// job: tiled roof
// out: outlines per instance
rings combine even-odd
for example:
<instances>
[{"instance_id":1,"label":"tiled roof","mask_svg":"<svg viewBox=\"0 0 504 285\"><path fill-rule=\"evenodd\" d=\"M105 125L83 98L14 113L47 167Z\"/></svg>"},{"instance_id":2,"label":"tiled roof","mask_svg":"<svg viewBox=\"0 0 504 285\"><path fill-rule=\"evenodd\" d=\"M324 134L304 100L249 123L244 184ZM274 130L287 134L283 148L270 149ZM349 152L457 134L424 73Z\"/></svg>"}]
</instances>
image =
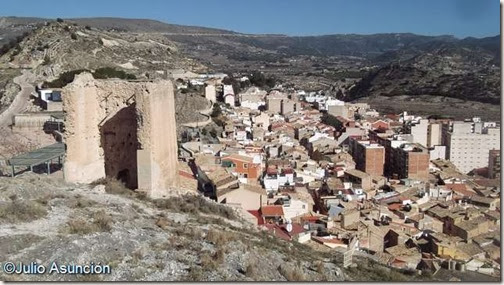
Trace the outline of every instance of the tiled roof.
<instances>
[{"instance_id":1,"label":"tiled roof","mask_svg":"<svg viewBox=\"0 0 504 285\"><path fill-rule=\"evenodd\" d=\"M284 214L283 209L281 205L269 205L265 206L262 206L260 210L263 217L266 216L270 216L268 217L275 216L283 216Z\"/></svg>"},{"instance_id":2,"label":"tiled roof","mask_svg":"<svg viewBox=\"0 0 504 285\"><path fill-rule=\"evenodd\" d=\"M259 210L248 210L249 213L253 215L253 216L257 218L258 222L258 225L262 225L264 224L264 220L261 215Z\"/></svg>"}]
</instances>

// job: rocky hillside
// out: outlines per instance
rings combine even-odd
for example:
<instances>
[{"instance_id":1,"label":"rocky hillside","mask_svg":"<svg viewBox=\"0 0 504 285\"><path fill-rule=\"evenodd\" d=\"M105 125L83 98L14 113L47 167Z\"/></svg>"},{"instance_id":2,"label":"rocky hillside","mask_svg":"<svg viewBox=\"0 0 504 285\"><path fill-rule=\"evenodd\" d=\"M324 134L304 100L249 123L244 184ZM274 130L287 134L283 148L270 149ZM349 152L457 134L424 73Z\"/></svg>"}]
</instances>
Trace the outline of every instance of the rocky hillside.
<instances>
[{"instance_id":1,"label":"rocky hillside","mask_svg":"<svg viewBox=\"0 0 504 285\"><path fill-rule=\"evenodd\" d=\"M52 21L36 27L17 44L0 57L0 65L14 67L26 67L33 68L36 74L47 79L53 79L63 72L78 69L96 69L102 67L113 67L141 77L155 76L167 69L184 68L197 71L204 70L205 67L189 59L180 53L175 44L163 36L155 34L139 34L121 33L97 29L86 25L81 25L71 21Z\"/></svg>"},{"instance_id":2,"label":"rocky hillside","mask_svg":"<svg viewBox=\"0 0 504 285\"><path fill-rule=\"evenodd\" d=\"M287 280L293 281L394 280L411 280L416 277L404 275L369 261L359 261L359 267L346 270L341 269L342 254L315 251L306 245L284 242L258 230L246 222L232 209L215 203L192 193L178 190L179 195L186 192L186 196L152 201L138 194L134 194L113 180L94 185L76 185L66 184L60 179L26 172L14 178L0 177L0 262L34 262L45 265L52 261L80 264L92 262L111 265L111 275L8 275L0 272L0 280L17 280L119 281L171 281L180 280L200 281L207 280L262 281Z\"/></svg>"},{"instance_id":3,"label":"rocky hillside","mask_svg":"<svg viewBox=\"0 0 504 285\"><path fill-rule=\"evenodd\" d=\"M345 99L352 100L363 97L376 96L431 95L449 97L465 100L496 104L500 104L500 69L499 64L500 60L494 49L498 44L499 38L491 38L478 41L453 43L447 43L426 47L421 52L405 49L388 56L396 58L393 62L367 74L349 93ZM487 46L480 44L488 42Z\"/></svg>"}]
</instances>

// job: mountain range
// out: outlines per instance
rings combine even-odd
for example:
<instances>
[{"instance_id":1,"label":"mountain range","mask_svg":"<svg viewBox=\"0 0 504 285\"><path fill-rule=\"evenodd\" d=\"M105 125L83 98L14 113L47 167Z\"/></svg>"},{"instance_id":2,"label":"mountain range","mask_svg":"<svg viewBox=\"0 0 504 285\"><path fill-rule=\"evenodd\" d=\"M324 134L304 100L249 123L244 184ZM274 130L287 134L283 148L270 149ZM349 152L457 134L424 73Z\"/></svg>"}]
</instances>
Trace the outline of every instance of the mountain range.
<instances>
[{"instance_id":1,"label":"mountain range","mask_svg":"<svg viewBox=\"0 0 504 285\"><path fill-rule=\"evenodd\" d=\"M133 42L140 37L146 42L158 42L173 47L168 50L172 59L176 50L179 58L185 57L193 62L193 66L200 64L209 70L238 72L260 70L266 73L278 74L285 81L290 80L289 75L297 76L302 88L303 76L312 75L306 81L324 81L326 85L334 86L327 79L331 72L350 71L361 71L358 82L346 85L341 99L350 100L371 96L433 95L494 104L500 104L500 36L481 38L470 38L458 39L450 35L430 36L401 33L362 35L351 34L315 36L253 35L218 29L168 24L157 21L144 19L100 18L64 19L64 21L78 27L92 28L95 33L99 33ZM0 17L0 44L5 44L23 33L33 31L54 20L37 18ZM129 58L126 49L119 65L142 56L135 54ZM189 68L185 65L167 64L165 68L172 67ZM159 64L155 69L162 69L165 65ZM68 68L79 68L79 66L68 66ZM87 52L97 48L93 46ZM110 65L111 61L103 61ZM97 63L103 62L98 58Z\"/></svg>"}]
</instances>

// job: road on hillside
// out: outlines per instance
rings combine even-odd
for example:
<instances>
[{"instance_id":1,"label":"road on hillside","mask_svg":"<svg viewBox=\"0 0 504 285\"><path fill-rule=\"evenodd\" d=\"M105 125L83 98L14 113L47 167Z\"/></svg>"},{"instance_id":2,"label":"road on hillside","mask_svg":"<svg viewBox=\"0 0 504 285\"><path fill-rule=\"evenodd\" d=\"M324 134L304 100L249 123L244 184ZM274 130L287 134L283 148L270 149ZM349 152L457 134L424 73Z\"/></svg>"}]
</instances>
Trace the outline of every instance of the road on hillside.
<instances>
[{"instance_id":1,"label":"road on hillside","mask_svg":"<svg viewBox=\"0 0 504 285\"><path fill-rule=\"evenodd\" d=\"M0 128L8 126L12 124L14 115L22 112L26 109L31 93L35 92L35 89L33 83L35 80L35 76L28 70L23 70L21 75L13 79L14 83L20 86L21 90L20 90L9 107L5 111L0 114Z\"/></svg>"}]
</instances>

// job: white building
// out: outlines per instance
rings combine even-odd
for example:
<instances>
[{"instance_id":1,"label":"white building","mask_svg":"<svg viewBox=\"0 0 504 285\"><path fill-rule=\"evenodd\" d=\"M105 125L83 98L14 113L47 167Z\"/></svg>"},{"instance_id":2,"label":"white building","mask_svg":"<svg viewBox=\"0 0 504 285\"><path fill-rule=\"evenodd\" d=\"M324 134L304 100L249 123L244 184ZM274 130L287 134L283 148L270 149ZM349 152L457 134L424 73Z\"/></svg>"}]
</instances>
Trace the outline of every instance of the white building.
<instances>
[{"instance_id":1,"label":"white building","mask_svg":"<svg viewBox=\"0 0 504 285\"><path fill-rule=\"evenodd\" d=\"M459 122L453 122L452 130L446 134L446 138L448 159L463 173L467 173L476 168L482 168L488 166L489 156L489 151L493 149L500 149L500 128L482 128L483 123Z\"/></svg>"},{"instance_id":2,"label":"white building","mask_svg":"<svg viewBox=\"0 0 504 285\"><path fill-rule=\"evenodd\" d=\"M216 90L215 86L210 84L205 87L205 98L213 103L217 102L216 101Z\"/></svg>"},{"instance_id":3,"label":"white building","mask_svg":"<svg viewBox=\"0 0 504 285\"><path fill-rule=\"evenodd\" d=\"M412 123L411 127L410 132L413 136L413 143L418 143L426 147L428 146L427 139L428 141L428 133L429 121L426 119L421 119L416 123Z\"/></svg>"},{"instance_id":4,"label":"white building","mask_svg":"<svg viewBox=\"0 0 504 285\"><path fill-rule=\"evenodd\" d=\"M442 159L442 160L446 159L446 146L438 145L435 146L429 150L430 160Z\"/></svg>"},{"instance_id":5,"label":"white building","mask_svg":"<svg viewBox=\"0 0 504 285\"><path fill-rule=\"evenodd\" d=\"M308 203L300 200L295 199L291 197L287 197L289 198L285 200L282 206L284 212L284 216L286 220L291 220L295 217L297 217L301 215L306 214L309 212L309 207Z\"/></svg>"},{"instance_id":6,"label":"white building","mask_svg":"<svg viewBox=\"0 0 504 285\"><path fill-rule=\"evenodd\" d=\"M224 102L232 107L236 106L235 105L235 96L234 92L233 87L232 85L224 85L223 88L223 94Z\"/></svg>"},{"instance_id":7,"label":"white building","mask_svg":"<svg viewBox=\"0 0 504 285\"><path fill-rule=\"evenodd\" d=\"M294 171L289 171L285 172L281 172L280 174L270 174L266 173L263 178L264 186L267 192L272 192L276 193L279 190L280 186L293 186L295 185L294 176Z\"/></svg>"},{"instance_id":8,"label":"white building","mask_svg":"<svg viewBox=\"0 0 504 285\"><path fill-rule=\"evenodd\" d=\"M250 108L248 109L257 110L262 106L266 106L266 103L265 99L267 92L256 87L251 87L246 90L246 91L239 94L239 99L241 107Z\"/></svg>"}]
</instances>

